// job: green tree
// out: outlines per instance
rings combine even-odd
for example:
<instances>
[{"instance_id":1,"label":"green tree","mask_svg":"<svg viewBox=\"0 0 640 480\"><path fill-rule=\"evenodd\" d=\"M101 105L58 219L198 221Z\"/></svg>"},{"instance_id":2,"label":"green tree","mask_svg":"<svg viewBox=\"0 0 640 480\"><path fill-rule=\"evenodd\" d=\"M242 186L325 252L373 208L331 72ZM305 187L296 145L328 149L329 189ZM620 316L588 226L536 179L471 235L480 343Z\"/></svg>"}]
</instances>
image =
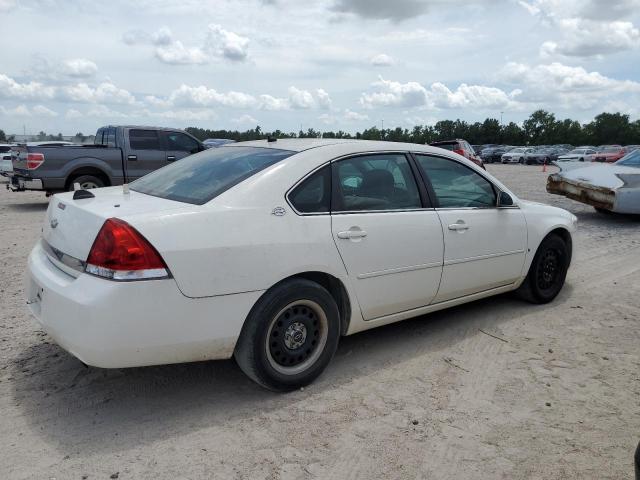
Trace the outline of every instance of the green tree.
<instances>
[{"instance_id":1,"label":"green tree","mask_svg":"<svg viewBox=\"0 0 640 480\"><path fill-rule=\"evenodd\" d=\"M7 142L7 138L4 131L0 129L0 142Z\"/></svg>"}]
</instances>

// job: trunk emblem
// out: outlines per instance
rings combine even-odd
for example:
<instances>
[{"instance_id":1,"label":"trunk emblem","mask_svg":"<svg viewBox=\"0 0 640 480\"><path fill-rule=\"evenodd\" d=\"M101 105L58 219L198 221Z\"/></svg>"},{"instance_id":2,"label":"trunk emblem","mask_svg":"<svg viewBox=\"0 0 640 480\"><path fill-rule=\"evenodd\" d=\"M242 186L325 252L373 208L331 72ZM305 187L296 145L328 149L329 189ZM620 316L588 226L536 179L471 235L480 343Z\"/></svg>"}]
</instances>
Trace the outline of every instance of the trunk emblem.
<instances>
[{"instance_id":1,"label":"trunk emblem","mask_svg":"<svg viewBox=\"0 0 640 480\"><path fill-rule=\"evenodd\" d=\"M55 229L58 225L58 220L56 218L52 218L54 219L51 219L50 224L51 228Z\"/></svg>"}]
</instances>

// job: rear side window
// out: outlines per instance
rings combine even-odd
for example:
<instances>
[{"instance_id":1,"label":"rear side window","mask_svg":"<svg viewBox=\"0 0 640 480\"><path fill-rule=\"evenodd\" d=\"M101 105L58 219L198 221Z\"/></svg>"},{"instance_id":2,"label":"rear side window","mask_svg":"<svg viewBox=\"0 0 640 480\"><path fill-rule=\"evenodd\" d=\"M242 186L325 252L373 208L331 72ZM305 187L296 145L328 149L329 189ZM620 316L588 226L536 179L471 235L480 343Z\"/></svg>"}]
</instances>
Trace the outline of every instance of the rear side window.
<instances>
[{"instance_id":1,"label":"rear side window","mask_svg":"<svg viewBox=\"0 0 640 480\"><path fill-rule=\"evenodd\" d=\"M9 152L11 151L11 147L7 146L0 146L0 153L4 153Z\"/></svg>"},{"instance_id":2,"label":"rear side window","mask_svg":"<svg viewBox=\"0 0 640 480\"><path fill-rule=\"evenodd\" d=\"M331 167L327 165L307 178L290 193L288 197L293 207L300 213L325 213L330 211L331 203Z\"/></svg>"},{"instance_id":3,"label":"rear side window","mask_svg":"<svg viewBox=\"0 0 640 480\"><path fill-rule=\"evenodd\" d=\"M97 130L94 140L94 144L97 145L101 145L103 141L104 128L101 128Z\"/></svg>"},{"instance_id":4,"label":"rear side window","mask_svg":"<svg viewBox=\"0 0 640 480\"><path fill-rule=\"evenodd\" d=\"M136 150L161 150L160 142L157 130L130 129L129 134L129 141L131 149Z\"/></svg>"},{"instance_id":5,"label":"rear side window","mask_svg":"<svg viewBox=\"0 0 640 480\"><path fill-rule=\"evenodd\" d=\"M106 129L105 130L104 135L102 143L110 147L115 147L116 145L116 128L114 127L110 127Z\"/></svg>"},{"instance_id":6,"label":"rear side window","mask_svg":"<svg viewBox=\"0 0 640 480\"><path fill-rule=\"evenodd\" d=\"M333 207L333 211L362 211L412 209L421 208L421 203L416 182L407 159L404 154L380 154L358 156L333 163L334 176L335 180L333 188L336 192L337 205Z\"/></svg>"},{"instance_id":7,"label":"rear side window","mask_svg":"<svg viewBox=\"0 0 640 480\"><path fill-rule=\"evenodd\" d=\"M497 200L495 190L490 182L470 168L455 161L433 156L421 155L416 155L418 163L426 173L436 195L440 208L491 208L496 206Z\"/></svg>"},{"instance_id":8,"label":"rear side window","mask_svg":"<svg viewBox=\"0 0 640 480\"><path fill-rule=\"evenodd\" d=\"M185 158L153 172L137 180L131 184L131 189L138 192L162 198L199 205L206 203L230 188L238 184L262 170L294 154L294 151L255 147L220 147L215 149L210 149Z\"/></svg>"},{"instance_id":9,"label":"rear side window","mask_svg":"<svg viewBox=\"0 0 640 480\"><path fill-rule=\"evenodd\" d=\"M183 133L177 132L166 132L165 136L167 144L167 150L172 151L181 151L190 153L194 153L198 152L199 148L199 144L196 140L189 136Z\"/></svg>"}]
</instances>

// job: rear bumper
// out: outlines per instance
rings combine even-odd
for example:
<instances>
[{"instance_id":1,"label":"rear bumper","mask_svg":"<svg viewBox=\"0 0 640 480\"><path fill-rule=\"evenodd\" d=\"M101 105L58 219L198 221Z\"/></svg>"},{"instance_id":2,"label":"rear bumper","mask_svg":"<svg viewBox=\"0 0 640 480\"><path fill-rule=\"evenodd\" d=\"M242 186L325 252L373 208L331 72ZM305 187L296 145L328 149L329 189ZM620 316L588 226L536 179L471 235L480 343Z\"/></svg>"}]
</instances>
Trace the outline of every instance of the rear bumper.
<instances>
[{"instance_id":1,"label":"rear bumper","mask_svg":"<svg viewBox=\"0 0 640 480\"><path fill-rule=\"evenodd\" d=\"M43 183L42 179L37 179L26 177L19 175L14 174L10 176L10 180L7 186L7 188L13 191L38 190L44 190Z\"/></svg>"},{"instance_id":2,"label":"rear bumper","mask_svg":"<svg viewBox=\"0 0 640 480\"><path fill-rule=\"evenodd\" d=\"M564 196L571 199L599 208L613 211L616 203L616 195L615 191L605 187L599 187L594 185L566 180L558 174L553 174L548 177L546 189L550 193Z\"/></svg>"},{"instance_id":3,"label":"rear bumper","mask_svg":"<svg viewBox=\"0 0 640 480\"><path fill-rule=\"evenodd\" d=\"M39 242L29 256L26 288L28 305L32 313L45 331L63 348L88 365L106 368L117 368L230 358L244 321L253 305L263 291L194 299L183 296L173 279L130 282L115 282L84 274L74 278L56 267L48 258Z\"/></svg>"}]
</instances>

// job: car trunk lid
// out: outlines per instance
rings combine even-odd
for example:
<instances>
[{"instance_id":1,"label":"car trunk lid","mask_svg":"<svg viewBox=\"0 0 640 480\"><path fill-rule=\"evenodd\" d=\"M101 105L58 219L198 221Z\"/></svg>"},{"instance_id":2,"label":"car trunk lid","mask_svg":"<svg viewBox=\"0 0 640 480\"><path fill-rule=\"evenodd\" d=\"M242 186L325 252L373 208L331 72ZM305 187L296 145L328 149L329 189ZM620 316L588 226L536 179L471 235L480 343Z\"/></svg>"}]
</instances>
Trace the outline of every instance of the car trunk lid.
<instances>
[{"instance_id":1,"label":"car trunk lid","mask_svg":"<svg viewBox=\"0 0 640 480\"><path fill-rule=\"evenodd\" d=\"M73 200L74 191L55 195L51 198L42 230L44 241L56 250L76 259L83 261L87 259L94 241L101 227L108 218L122 218L134 215L188 208L193 206L187 206L183 203L155 197L132 191L124 194L123 187L110 187L91 190L93 197Z\"/></svg>"}]
</instances>

